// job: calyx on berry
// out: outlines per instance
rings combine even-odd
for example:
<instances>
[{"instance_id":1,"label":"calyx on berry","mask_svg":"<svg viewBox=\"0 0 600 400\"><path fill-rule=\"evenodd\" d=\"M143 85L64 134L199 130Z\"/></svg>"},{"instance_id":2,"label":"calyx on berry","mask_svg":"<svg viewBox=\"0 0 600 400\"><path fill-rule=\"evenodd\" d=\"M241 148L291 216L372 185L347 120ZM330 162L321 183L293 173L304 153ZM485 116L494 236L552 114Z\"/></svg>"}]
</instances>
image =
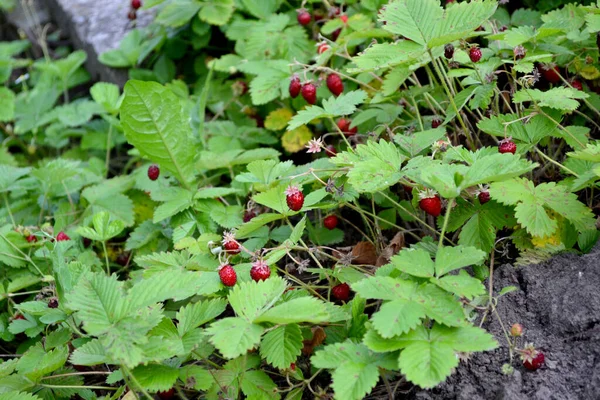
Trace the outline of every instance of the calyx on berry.
<instances>
[{"instance_id":1,"label":"calyx on berry","mask_svg":"<svg viewBox=\"0 0 600 400\"><path fill-rule=\"evenodd\" d=\"M251 268L250 273L252 279L257 282L259 281L268 279L271 275L271 271L268 265L261 258L253 263Z\"/></svg>"},{"instance_id":2,"label":"calyx on berry","mask_svg":"<svg viewBox=\"0 0 600 400\"><path fill-rule=\"evenodd\" d=\"M291 185L285 190L286 198L286 202L289 208L293 211L299 211L302 207L304 203L304 196L301 190L297 186Z\"/></svg>"},{"instance_id":3,"label":"calyx on berry","mask_svg":"<svg viewBox=\"0 0 600 400\"><path fill-rule=\"evenodd\" d=\"M442 203L440 198L438 194L434 191L427 189L426 191L419 193L419 207L428 214L437 217L441 214L442 207Z\"/></svg>"},{"instance_id":4,"label":"calyx on berry","mask_svg":"<svg viewBox=\"0 0 600 400\"><path fill-rule=\"evenodd\" d=\"M235 235L234 232L230 231L225 231L223 237L222 243L225 251L230 254L236 254L240 253L241 250L239 242L235 239Z\"/></svg>"},{"instance_id":5,"label":"calyx on berry","mask_svg":"<svg viewBox=\"0 0 600 400\"><path fill-rule=\"evenodd\" d=\"M534 371L540 368L544 365L545 359L545 355L534 347L533 344L528 344L520 351L523 364L524 367L529 370Z\"/></svg>"},{"instance_id":6,"label":"calyx on berry","mask_svg":"<svg viewBox=\"0 0 600 400\"><path fill-rule=\"evenodd\" d=\"M515 154L517 147L516 145L512 140L510 137L503 140L498 143L498 151L503 154L506 153L510 153Z\"/></svg>"}]
</instances>

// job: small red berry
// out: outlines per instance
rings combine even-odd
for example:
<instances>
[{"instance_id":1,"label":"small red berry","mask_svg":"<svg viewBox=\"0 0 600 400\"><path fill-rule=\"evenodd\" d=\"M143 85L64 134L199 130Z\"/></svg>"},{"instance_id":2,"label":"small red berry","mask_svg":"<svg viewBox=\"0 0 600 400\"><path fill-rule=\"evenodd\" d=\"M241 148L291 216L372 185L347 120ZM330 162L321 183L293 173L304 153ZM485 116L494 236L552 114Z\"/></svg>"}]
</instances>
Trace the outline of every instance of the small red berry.
<instances>
[{"instance_id":1,"label":"small red berry","mask_svg":"<svg viewBox=\"0 0 600 400\"><path fill-rule=\"evenodd\" d=\"M59 303L57 298L55 297L53 297L48 300L48 307L54 309L58 307Z\"/></svg>"},{"instance_id":2,"label":"small red berry","mask_svg":"<svg viewBox=\"0 0 600 400\"><path fill-rule=\"evenodd\" d=\"M344 14L345 15L341 15L340 18L344 24L347 24L348 20L348 16Z\"/></svg>"},{"instance_id":3,"label":"small red berry","mask_svg":"<svg viewBox=\"0 0 600 400\"><path fill-rule=\"evenodd\" d=\"M295 363L291 363L290 365L290 369L292 372L296 370L296 365Z\"/></svg>"},{"instance_id":4,"label":"small red berry","mask_svg":"<svg viewBox=\"0 0 600 400\"><path fill-rule=\"evenodd\" d=\"M337 97L338 96L344 91L344 86L343 82L339 76L340 75L334 74L336 73L332 73L327 76L326 83L329 90L333 95Z\"/></svg>"},{"instance_id":5,"label":"small red berry","mask_svg":"<svg viewBox=\"0 0 600 400\"><path fill-rule=\"evenodd\" d=\"M251 268L250 273L252 279L257 282L259 281L268 279L271 275L271 271L267 264L262 260L258 260L253 263Z\"/></svg>"},{"instance_id":6,"label":"small red berry","mask_svg":"<svg viewBox=\"0 0 600 400\"><path fill-rule=\"evenodd\" d=\"M136 20L137 16L136 11L134 10L132 10L128 12L128 19L132 21L135 20Z\"/></svg>"},{"instance_id":7,"label":"small red berry","mask_svg":"<svg viewBox=\"0 0 600 400\"><path fill-rule=\"evenodd\" d=\"M253 211L246 211L244 214L243 218L243 222L246 223L250 221L251 220L256 217L256 213Z\"/></svg>"},{"instance_id":8,"label":"small red berry","mask_svg":"<svg viewBox=\"0 0 600 400\"><path fill-rule=\"evenodd\" d=\"M516 323L514 324L513 324L510 330L510 335L514 337L518 337L522 336L523 328L521 324Z\"/></svg>"},{"instance_id":9,"label":"small red berry","mask_svg":"<svg viewBox=\"0 0 600 400\"><path fill-rule=\"evenodd\" d=\"M238 254L241 252L240 245L235 238L235 236L233 232L225 232L223 236L222 244L226 252L230 254Z\"/></svg>"},{"instance_id":10,"label":"small red berry","mask_svg":"<svg viewBox=\"0 0 600 400\"><path fill-rule=\"evenodd\" d=\"M28 241L26 242L32 243L37 242L37 237L31 234L29 235L28 235L26 239Z\"/></svg>"},{"instance_id":11,"label":"small red berry","mask_svg":"<svg viewBox=\"0 0 600 400\"><path fill-rule=\"evenodd\" d=\"M358 131L357 127L350 128L351 124L351 120L343 118L342 118L337 121L337 125L339 129L343 132L345 136L349 137L355 135Z\"/></svg>"},{"instance_id":12,"label":"small red berry","mask_svg":"<svg viewBox=\"0 0 600 400\"><path fill-rule=\"evenodd\" d=\"M443 122L442 119L436 116L432 119L432 123L431 124L433 129L435 129L439 127L442 123Z\"/></svg>"},{"instance_id":13,"label":"small red berry","mask_svg":"<svg viewBox=\"0 0 600 400\"><path fill-rule=\"evenodd\" d=\"M484 204L490 201L490 195L489 191L481 191L478 195L478 197L480 204Z\"/></svg>"},{"instance_id":14,"label":"small red berry","mask_svg":"<svg viewBox=\"0 0 600 400\"><path fill-rule=\"evenodd\" d=\"M175 388L172 388L167 391L161 391L157 392L158 397L162 400L170 400L174 398L175 394Z\"/></svg>"},{"instance_id":15,"label":"small red berry","mask_svg":"<svg viewBox=\"0 0 600 400\"><path fill-rule=\"evenodd\" d=\"M332 32L331 37L332 41L337 41L337 39L339 36L342 30L343 29L339 28Z\"/></svg>"},{"instance_id":16,"label":"small red berry","mask_svg":"<svg viewBox=\"0 0 600 400\"><path fill-rule=\"evenodd\" d=\"M325 149L325 151L328 157L334 157L337 155L337 151L335 147L332 145L328 145Z\"/></svg>"},{"instance_id":17,"label":"small red berry","mask_svg":"<svg viewBox=\"0 0 600 400\"><path fill-rule=\"evenodd\" d=\"M333 215L328 215L330 216L325 217L323 221L324 226L328 229L331 230L335 229L336 228L338 224L338 220L337 216Z\"/></svg>"},{"instance_id":18,"label":"small red berry","mask_svg":"<svg viewBox=\"0 0 600 400\"><path fill-rule=\"evenodd\" d=\"M293 211L299 211L302 207L304 203L304 196L302 192L298 187L294 186L290 186L285 190L286 197L286 201L289 208Z\"/></svg>"},{"instance_id":19,"label":"small red berry","mask_svg":"<svg viewBox=\"0 0 600 400\"><path fill-rule=\"evenodd\" d=\"M442 203L440 198L437 194L433 194L429 190L420 195L419 207L428 214L437 217L441 214L442 207Z\"/></svg>"},{"instance_id":20,"label":"small red berry","mask_svg":"<svg viewBox=\"0 0 600 400\"><path fill-rule=\"evenodd\" d=\"M14 313L13 320L25 320L25 317L20 313L16 313L15 315Z\"/></svg>"},{"instance_id":21,"label":"small red berry","mask_svg":"<svg viewBox=\"0 0 600 400\"><path fill-rule=\"evenodd\" d=\"M515 154L517 148L516 144L512 141L513 140L509 138L503 140L498 143L498 151L503 154L506 153L510 153Z\"/></svg>"},{"instance_id":22,"label":"small red berry","mask_svg":"<svg viewBox=\"0 0 600 400\"><path fill-rule=\"evenodd\" d=\"M60 231L56 237L56 240L59 241L66 241L70 240L70 237L68 235L61 231L61 233Z\"/></svg>"},{"instance_id":23,"label":"small red berry","mask_svg":"<svg viewBox=\"0 0 600 400\"><path fill-rule=\"evenodd\" d=\"M583 91L583 87L582 82L576 79L573 79L570 83L572 87L580 91Z\"/></svg>"},{"instance_id":24,"label":"small red berry","mask_svg":"<svg viewBox=\"0 0 600 400\"><path fill-rule=\"evenodd\" d=\"M158 165L152 164L154 165L150 165L148 168L147 174L149 179L153 181L157 180L160 174L160 169Z\"/></svg>"},{"instance_id":25,"label":"small red berry","mask_svg":"<svg viewBox=\"0 0 600 400\"><path fill-rule=\"evenodd\" d=\"M452 59L454 55L454 46L451 44L446 44L444 48L444 55L446 59Z\"/></svg>"},{"instance_id":26,"label":"small red berry","mask_svg":"<svg viewBox=\"0 0 600 400\"><path fill-rule=\"evenodd\" d=\"M542 367L545 361L545 356L542 352L535 350L534 350L532 355L527 357L523 359L523 364L526 369L533 371L535 371Z\"/></svg>"},{"instance_id":27,"label":"small red berry","mask_svg":"<svg viewBox=\"0 0 600 400\"><path fill-rule=\"evenodd\" d=\"M306 26L307 25L310 23L312 18L310 13L309 13L305 10L301 10L303 11L298 12L297 19L300 25Z\"/></svg>"},{"instance_id":28,"label":"small red berry","mask_svg":"<svg viewBox=\"0 0 600 400\"><path fill-rule=\"evenodd\" d=\"M222 283L226 286L231 287L235 285L237 280L237 276L236 272L232 266L228 264L224 264L226 265L221 265L219 268L219 276Z\"/></svg>"},{"instance_id":29,"label":"small red berry","mask_svg":"<svg viewBox=\"0 0 600 400\"><path fill-rule=\"evenodd\" d=\"M337 285L332 288L332 295L337 299L343 301L347 301L349 298L350 292L350 288L348 284L347 283L343 283Z\"/></svg>"},{"instance_id":30,"label":"small red berry","mask_svg":"<svg viewBox=\"0 0 600 400\"><path fill-rule=\"evenodd\" d=\"M481 50L477 47L472 47L469 51L469 56L472 62L475 63L479 62L482 56L482 54Z\"/></svg>"},{"instance_id":31,"label":"small red berry","mask_svg":"<svg viewBox=\"0 0 600 400\"><path fill-rule=\"evenodd\" d=\"M307 83L302 86L301 91L302 96L308 104L314 105L315 104L317 100L316 95L316 88L314 84L310 83Z\"/></svg>"},{"instance_id":32,"label":"small red berry","mask_svg":"<svg viewBox=\"0 0 600 400\"><path fill-rule=\"evenodd\" d=\"M555 84L561 81L560 74L560 72L557 66L552 64L541 64L541 68L538 68L544 78L549 82Z\"/></svg>"},{"instance_id":33,"label":"small red berry","mask_svg":"<svg viewBox=\"0 0 600 400\"><path fill-rule=\"evenodd\" d=\"M325 42L323 42L318 45L318 54L321 54L325 52L330 49L330 46Z\"/></svg>"},{"instance_id":34,"label":"small red berry","mask_svg":"<svg viewBox=\"0 0 600 400\"><path fill-rule=\"evenodd\" d=\"M301 82L298 76L295 75L291 78L289 88L289 93L292 98L296 98L300 93L302 86Z\"/></svg>"},{"instance_id":35,"label":"small red berry","mask_svg":"<svg viewBox=\"0 0 600 400\"><path fill-rule=\"evenodd\" d=\"M141 8L142 4L141 0L131 0L131 8L135 10Z\"/></svg>"}]
</instances>

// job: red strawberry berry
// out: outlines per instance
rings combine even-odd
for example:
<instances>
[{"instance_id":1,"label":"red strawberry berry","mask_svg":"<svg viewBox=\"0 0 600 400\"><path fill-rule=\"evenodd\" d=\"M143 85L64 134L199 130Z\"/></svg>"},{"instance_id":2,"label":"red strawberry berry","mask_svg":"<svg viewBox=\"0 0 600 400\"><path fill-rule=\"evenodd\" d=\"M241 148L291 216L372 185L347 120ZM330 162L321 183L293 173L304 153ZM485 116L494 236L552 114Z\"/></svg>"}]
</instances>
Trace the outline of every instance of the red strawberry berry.
<instances>
[{"instance_id":1,"label":"red strawberry berry","mask_svg":"<svg viewBox=\"0 0 600 400\"><path fill-rule=\"evenodd\" d=\"M443 122L442 119L436 116L432 119L432 123L431 124L433 129L435 129L439 127L442 123Z\"/></svg>"},{"instance_id":2,"label":"red strawberry berry","mask_svg":"<svg viewBox=\"0 0 600 400\"><path fill-rule=\"evenodd\" d=\"M332 41L336 41L340 34L342 29L340 28L339 28L332 32L331 37Z\"/></svg>"},{"instance_id":3,"label":"red strawberry berry","mask_svg":"<svg viewBox=\"0 0 600 400\"><path fill-rule=\"evenodd\" d=\"M271 271L268 265L262 260L258 260L253 263L251 268L250 273L252 279L257 282L259 281L268 279L271 275Z\"/></svg>"},{"instance_id":4,"label":"red strawberry berry","mask_svg":"<svg viewBox=\"0 0 600 400\"><path fill-rule=\"evenodd\" d=\"M523 328L521 324L516 323L514 324L513 324L510 330L510 335L514 337L518 337L522 336Z\"/></svg>"},{"instance_id":5,"label":"red strawberry berry","mask_svg":"<svg viewBox=\"0 0 600 400\"><path fill-rule=\"evenodd\" d=\"M573 79L570 83L572 87L580 91L583 91L583 87L582 82L576 79Z\"/></svg>"},{"instance_id":6,"label":"red strawberry berry","mask_svg":"<svg viewBox=\"0 0 600 400\"><path fill-rule=\"evenodd\" d=\"M161 391L157 392L158 397L162 400L170 400L174 398L175 394L175 388L172 388L167 391Z\"/></svg>"},{"instance_id":7,"label":"red strawberry berry","mask_svg":"<svg viewBox=\"0 0 600 400\"><path fill-rule=\"evenodd\" d=\"M128 19L132 21L137 19L137 15L135 10L131 10L130 12L129 10L127 17L128 15Z\"/></svg>"},{"instance_id":8,"label":"red strawberry berry","mask_svg":"<svg viewBox=\"0 0 600 400\"><path fill-rule=\"evenodd\" d=\"M302 96L308 104L314 105L315 104L317 99L316 96L316 88L314 84L310 83L307 83L302 86L301 91Z\"/></svg>"},{"instance_id":9,"label":"red strawberry berry","mask_svg":"<svg viewBox=\"0 0 600 400\"><path fill-rule=\"evenodd\" d=\"M419 207L428 214L437 217L441 214L442 207L442 203L440 197L432 191L428 190L420 194Z\"/></svg>"},{"instance_id":10,"label":"red strawberry berry","mask_svg":"<svg viewBox=\"0 0 600 400\"><path fill-rule=\"evenodd\" d=\"M235 238L235 236L233 232L225 232L223 236L222 244L226 252L230 254L236 254L240 253L241 249L240 250L240 245Z\"/></svg>"},{"instance_id":11,"label":"red strawberry berry","mask_svg":"<svg viewBox=\"0 0 600 400\"><path fill-rule=\"evenodd\" d=\"M58 307L59 303L57 298L55 297L51 297L48 301L48 307L54 309Z\"/></svg>"},{"instance_id":12,"label":"red strawberry berry","mask_svg":"<svg viewBox=\"0 0 600 400\"><path fill-rule=\"evenodd\" d=\"M481 191L478 195L478 197L480 204L484 204L490 201L490 195L489 191Z\"/></svg>"},{"instance_id":13,"label":"red strawberry berry","mask_svg":"<svg viewBox=\"0 0 600 400\"><path fill-rule=\"evenodd\" d=\"M66 241L70 240L70 237L68 235L61 231L61 233L60 231L56 237L56 240L59 241Z\"/></svg>"},{"instance_id":14,"label":"red strawberry berry","mask_svg":"<svg viewBox=\"0 0 600 400\"><path fill-rule=\"evenodd\" d=\"M295 363L291 363L290 365L290 369L293 373L296 369L296 365Z\"/></svg>"},{"instance_id":15,"label":"red strawberry berry","mask_svg":"<svg viewBox=\"0 0 600 400\"><path fill-rule=\"evenodd\" d=\"M451 44L446 44L444 48L444 55L446 59L452 59L454 55L454 46Z\"/></svg>"},{"instance_id":16,"label":"red strawberry berry","mask_svg":"<svg viewBox=\"0 0 600 400\"><path fill-rule=\"evenodd\" d=\"M538 68L544 78L549 82L555 84L561 81L560 74L560 72L557 66L552 64L543 64L542 63L541 68Z\"/></svg>"},{"instance_id":17,"label":"red strawberry berry","mask_svg":"<svg viewBox=\"0 0 600 400\"><path fill-rule=\"evenodd\" d=\"M228 264L224 264L219 267L219 276L222 283L226 286L231 287L235 285L237 280L237 275L235 271L232 266Z\"/></svg>"},{"instance_id":18,"label":"red strawberry berry","mask_svg":"<svg viewBox=\"0 0 600 400\"><path fill-rule=\"evenodd\" d=\"M543 353L535 348L532 344L527 344L521 352L521 356L524 367L529 370L534 371L542 367L545 361L545 357Z\"/></svg>"},{"instance_id":19,"label":"red strawberry berry","mask_svg":"<svg viewBox=\"0 0 600 400\"><path fill-rule=\"evenodd\" d=\"M498 143L498 151L503 154L506 153L510 153L515 154L517 147L515 143L513 142L511 138L508 138L503 140Z\"/></svg>"},{"instance_id":20,"label":"red strawberry berry","mask_svg":"<svg viewBox=\"0 0 600 400\"><path fill-rule=\"evenodd\" d=\"M337 151L335 147L332 145L328 145L325 149L325 151L328 157L334 157L337 155Z\"/></svg>"},{"instance_id":21,"label":"red strawberry berry","mask_svg":"<svg viewBox=\"0 0 600 400\"><path fill-rule=\"evenodd\" d=\"M331 230L335 229L336 228L338 224L338 220L337 216L333 215L328 215L330 216L325 217L323 221L324 226L328 229Z\"/></svg>"},{"instance_id":22,"label":"red strawberry berry","mask_svg":"<svg viewBox=\"0 0 600 400\"><path fill-rule=\"evenodd\" d=\"M350 288L348 284L347 283L343 283L337 285L332 288L332 295L337 299L343 301L347 301L349 298L350 292Z\"/></svg>"},{"instance_id":23,"label":"red strawberry berry","mask_svg":"<svg viewBox=\"0 0 600 400\"><path fill-rule=\"evenodd\" d=\"M37 242L37 237L31 234L26 237L27 242L32 243Z\"/></svg>"},{"instance_id":24,"label":"red strawberry berry","mask_svg":"<svg viewBox=\"0 0 600 400\"><path fill-rule=\"evenodd\" d=\"M326 83L329 90L333 95L337 97L338 96L344 91L344 86L343 82L339 76L340 75L334 74L336 73L332 73L327 76Z\"/></svg>"},{"instance_id":25,"label":"red strawberry berry","mask_svg":"<svg viewBox=\"0 0 600 400\"><path fill-rule=\"evenodd\" d=\"M302 10L298 12L297 19L299 24L303 26L304 26L308 25L311 21L312 18L310 12L309 14L306 10Z\"/></svg>"},{"instance_id":26,"label":"red strawberry berry","mask_svg":"<svg viewBox=\"0 0 600 400\"><path fill-rule=\"evenodd\" d=\"M141 0L131 0L131 8L135 10L141 8L142 4Z\"/></svg>"},{"instance_id":27,"label":"red strawberry berry","mask_svg":"<svg viewBox=\"0 0 600 400\"><path fill-rule=\"evenodd\" d=\"M250 210L245 212L243 218L243 222L246 223L250 221L251 220L256 217L256 213L253 211Z\"/></svg>"},{"instance_id":28,"label":"red strawberry berry","mask_svg":"<svg viewBox=\"0 0 600 400\"><path fill-rule=\"evenodd\" d=\"M25 317L20 313L16 313L15 315L14 313L13 320L25 320Z\"/></svg>"},{"instance_id":29,"label":"red strawberry berry","mask_svg":"<svg viewBox=\"0 0 600 400\"><path fill-rule=\"evenodd\" d=\"M474 63L475 63L479 62L482 56L482 54L481 50L477 47L473 47L469 50L469 54L470 60Z\"/></svg>"},{"instance_id":30,"label":"red strawberry berry","mask_svg":"<svg viewBox=\"0 0 600 400\"><path fill-rule=\"evenodd\" d=\"M342 118L337 121L337 125L340 130L341 131L348 137L355 135L357 132L357 127L350 128L351 124L351 120L343 118Z\"/></svg>"},{"instance_id":31,"label":"red strawberry berry","mask_svg":"<svg viewBox=\"0 0 600 400\"><path fill-rule=\"evenodd\" d=\"M344 24L347 24L348 20L348 16L344 14L345 15L341 15L340 18Z\"/></svg>"},{"instance_id":32,"label":"red strawberry berry","mask_svg":"<svg viewBox=\"0 0 600 400\"><path fill-rule=\"evenodd\" d=\"M302 208L304 201L304 196L302 192L297 186L289 185L285 192L286 196L286 201L289 208L294 211L298 211Z\"/></svg>"},{"instance_id":33,"label":"red strawberry berry","mask_svg":"<svg viewBox=\"0 0 600 400\"><path fill-rule=\"evenodd\" d=\"M325 42L323 42L318 45L318 54L321 54L325 52L330 49L330 46Z\"/></svg>"},{"instance_id":34,"label":"red strawberry berry","mask_svg":"<svg viewBox=\"0 0 600 400\"><path fill-rule=\"evenodd\" d=\"M149 179L153 181L157 180L160 174L160 169L158 165L152 164L154 165L149 166L148 169L147 174Z\"/></svg>"},{"instance_id":35,"label":"red strawberry berry","mask_svg":"<svg viewBox=\"0 0 600 400\"><path fill-rule=\"evenodd\" d=\"M301 81L297 75L295 75L291 78L289 88L289 93L292 98L295 98L300 94L302 87Z\"/></svg>"}]
</instances>

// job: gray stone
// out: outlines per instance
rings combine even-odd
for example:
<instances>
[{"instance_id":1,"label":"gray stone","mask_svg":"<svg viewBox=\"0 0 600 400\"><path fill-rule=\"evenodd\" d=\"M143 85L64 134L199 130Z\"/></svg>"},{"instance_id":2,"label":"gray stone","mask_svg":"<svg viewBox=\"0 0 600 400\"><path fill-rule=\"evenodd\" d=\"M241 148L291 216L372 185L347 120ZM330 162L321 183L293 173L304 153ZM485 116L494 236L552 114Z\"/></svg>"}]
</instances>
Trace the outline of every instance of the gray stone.
<instances>
[{"instance_id":1,"label":"gray stone","mask_svg":"<svg viewBox=\"0 0 600 400\"><path fill-rule=\"evenodd\" d=\"M97 61L99 55L106 51L118 48L120 42L125 35L136 26L141 27L147 26L153 19L153 11L138 10L137 19L134 24L127 17L130 5L129 0L45 0L53 19L60 29L67 31L75 48L85 50L88 55L86 67L94 80L112 82L123 86L127 80L127 70L110 68Z\"/></svg>"}]
</instances>

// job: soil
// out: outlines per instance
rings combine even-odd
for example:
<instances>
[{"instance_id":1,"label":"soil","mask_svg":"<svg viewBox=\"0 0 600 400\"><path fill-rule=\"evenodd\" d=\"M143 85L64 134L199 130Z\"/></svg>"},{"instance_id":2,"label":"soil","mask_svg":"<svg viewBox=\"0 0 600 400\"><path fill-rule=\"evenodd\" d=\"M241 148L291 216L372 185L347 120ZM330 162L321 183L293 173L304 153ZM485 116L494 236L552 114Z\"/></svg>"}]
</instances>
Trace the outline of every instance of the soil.
<instances>
[{"instance_id":1,"label":"soil","mask_svg":"<svg viewBox=\"0 0 600 400\"><path fill-rule=\"evenodd\" d=\"M498 268L494 275L494 287L498 291L507 286L515 286L520 289L500 298L497 310L507 330L516 321L524 326L524 340L519 343L532 343L545 353L545 366L534 372L524 369L518 356L513 362L514 370L512 375L501 374L502 365L510 361L507 343L497 318L491 319L482 326L497 337L500 347L493 351L475 354L468 360L461 363L454 374L444 383L431 390L414 390L406 397L412 400L454 399L461 400L533 400L596 400L600 398L600 244L589 254L581 256L573 254L560 255L540 264L517 268L507 264Z\"/></svg>"}]
</instances>

